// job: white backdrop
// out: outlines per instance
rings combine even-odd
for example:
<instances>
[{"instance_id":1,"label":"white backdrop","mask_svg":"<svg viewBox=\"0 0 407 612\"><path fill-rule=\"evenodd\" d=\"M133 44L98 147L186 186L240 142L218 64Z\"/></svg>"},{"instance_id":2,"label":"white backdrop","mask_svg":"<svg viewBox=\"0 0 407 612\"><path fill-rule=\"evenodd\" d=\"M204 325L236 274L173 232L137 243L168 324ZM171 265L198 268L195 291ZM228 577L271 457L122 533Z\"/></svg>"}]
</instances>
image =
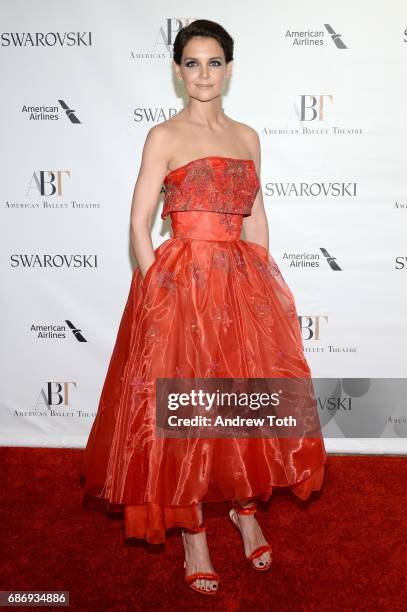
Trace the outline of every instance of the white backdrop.
<instances>
[{"instance_id":1,"label":"white backdrop","mask_svg":"<svg viewBox=\"0 0 407 612\"><path fill-rule=\"evenodd\" d=\"M216 2L144 2L93 0L62 3L49 0L2 1L0 54L3 90L1 97L1 308L2 336L0 445L84 447L97 406L130 283L133 266L129 237L130 205L145 136L150 127L182 109L185 100L171 74L172 43L179 28L200 16L220 22L235 39L235 57L232 80L222 105L227 114L256 128L262 145L261 181L270 229L270 249L295 297L307 356L314 377L327 378L355 401L352 414L336 410L323 420L327 451L406 453L407 407L403 396L388 379L406 377L407 250L406 245L406 109L407 9L401 1L343 1L328 5L323 1L234 1L233 10ZM153 229L154 246L171 236L169 220L160 220L161 196ZM371 438L359 437L361 417L376 432ZM388 418L398 420L383 428Z\"/></svg>"}]
</instances>

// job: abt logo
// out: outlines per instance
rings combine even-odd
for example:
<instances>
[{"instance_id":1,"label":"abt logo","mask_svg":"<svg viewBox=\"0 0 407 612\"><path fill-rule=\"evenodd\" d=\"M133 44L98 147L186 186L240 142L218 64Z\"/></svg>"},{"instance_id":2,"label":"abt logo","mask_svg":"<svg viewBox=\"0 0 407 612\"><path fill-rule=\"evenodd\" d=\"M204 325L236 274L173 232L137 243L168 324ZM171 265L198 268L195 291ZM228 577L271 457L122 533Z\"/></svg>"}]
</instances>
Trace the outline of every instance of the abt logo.
<instances>
[{"instance_id":1,"label":"abt logo","mask_svg":"<svg viewBox=\"0 0 407 612\"><path fill-rule=\"evenodd\" d=\"M321 325L321 321L328 322L328 316L323 316L318 315L314 316L298 316L300 326L302 333L302 338L305 340L320 340Z\"/></svg>"},{"instance_id":2,"label":"abt logo","mask_svg":"<svg viewBox=\"0 0 407 612\"><path fill-rule=\"evenodd\" d=\"M196 18L186 18L182 19L178 18L168 18L164 21L164 25L160 27L158 35L154 46L164 44L168 51L171 52L175 37L179 30L184 27L196 20Z\"/></svg>"},{"instance_id":3,"label":"abt logo","mask_svg":"<svg viewBox=\"0 0 407 612\"><path fill-rule=\"evenodd\" d=\"M63 181L64 175L68 175L70 178L70 171L66 170L53 171L50 170L46 171L39 171L33 173L26 195L29 196L33 192L42 196L50 197L54 195L59 196L63 195Z\"/></svg>"},{"instance_id":4,"label":"abt logo","mask_svg":"<svg viewBox=\"0 0 407 612\"><path fill-rule=\"evenodd\" d=\"M302 122L309 121L324 121L325 117L325 111L326 101L333 102L333 95L329 94L321 94L317 95L305 94L299 95L299 102L294 104L294 114L297 119Z\"/></svg>"},{"instance_id":5,"label":"abt logo","mask_svg":"<svg viewBox=\"0 0 407 612\"><path fill-rule=\"evenodd\" d=\"M46 383L45 387L41 389L37 404L45 404L48 408L57 407L64 407L69 406L69 396L70 386L73 385L76 389L77 383L72 381L62 382L50 382L52 381Z\"/></svg>"}]
</instances>

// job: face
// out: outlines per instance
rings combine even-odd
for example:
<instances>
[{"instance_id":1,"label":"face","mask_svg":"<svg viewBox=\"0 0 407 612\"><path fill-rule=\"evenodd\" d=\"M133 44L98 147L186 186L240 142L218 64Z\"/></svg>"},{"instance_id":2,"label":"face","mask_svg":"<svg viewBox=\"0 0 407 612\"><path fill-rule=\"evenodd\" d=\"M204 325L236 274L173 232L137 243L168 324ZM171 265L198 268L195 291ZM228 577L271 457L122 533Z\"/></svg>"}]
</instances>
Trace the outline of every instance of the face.
<instances>
[{"instance_id":1,"label":"face","mask_svg":"<svg viewBox=\"0 0 407 612\"><path fill-rule=\"evenodd\" d=\"M226 64L223 49L215 39L210 37L193 36L184 47L180 67L173 62L174 67L178 79L183 80L187 91L190 97L198 99L202 101L208 101L222 94L223 82L231 75L232 61Z\"/></svg>"}]
</instances>

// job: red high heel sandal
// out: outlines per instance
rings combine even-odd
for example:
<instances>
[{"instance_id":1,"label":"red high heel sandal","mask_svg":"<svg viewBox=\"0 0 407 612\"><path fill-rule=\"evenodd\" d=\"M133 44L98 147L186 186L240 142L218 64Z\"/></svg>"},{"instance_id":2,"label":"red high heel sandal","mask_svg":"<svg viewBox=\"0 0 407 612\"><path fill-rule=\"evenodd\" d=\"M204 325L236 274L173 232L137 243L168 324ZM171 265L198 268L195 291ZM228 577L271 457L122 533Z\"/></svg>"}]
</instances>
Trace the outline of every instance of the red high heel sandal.
<instances>
[{"instance_id":1,"label":"red high heel sandal","mask_svg":"<svg viewBox=\"0 0 407 612\"><path fill-rule=\"evenodd\" d=\"M259 547L254 550L247 558L251 565L251 567L257 571L264 571L268 570L271 566L272 562L271 555L272 551L272 547L270 544L266 544ZM229 513L229 517L242 535L237 514L242 514L246 515L251 514L255 514L257 510L257 504L254 502L252 502L245 507L243 507L235 501L233 503L233 508L230 509ZM260 556L266 552L270 552L270 561L262 567L255 565L253 561Z\"/></svg>"},{"instance_id":2,"label":"red high heel sandal","mask_svg":"<svg viewBox=\"0 0 407 612\"><path fill-rule=\"evenodd\" d=\"M217 594L218 588L214 589L206 589L200 588L191 583L195 582L198 579L204 579L217 581L219 586L220 579L218 573L206 572L196 572L187 576L185 569L185 582L193 589L203 594L208 595L212 595ZM203 523L195 530L183 529L181 533L184 547L184 550L186 550L185 541L185 532L190 534L194 534L206 531L206 528ZM184 560L184 568L186 568L186 557Z\"/></svg>"}]
</instances>

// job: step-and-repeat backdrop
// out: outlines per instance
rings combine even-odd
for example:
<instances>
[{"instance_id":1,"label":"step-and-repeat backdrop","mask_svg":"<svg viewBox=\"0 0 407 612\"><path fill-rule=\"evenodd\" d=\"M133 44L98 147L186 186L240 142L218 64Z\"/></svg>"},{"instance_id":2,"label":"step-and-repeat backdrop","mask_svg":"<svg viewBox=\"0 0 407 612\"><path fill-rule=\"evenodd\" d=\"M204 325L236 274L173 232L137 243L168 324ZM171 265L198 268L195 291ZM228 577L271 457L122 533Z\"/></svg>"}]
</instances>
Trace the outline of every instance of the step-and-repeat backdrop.
<instances>
[{"instance_id":1,"label":"step-and-repeat backdrop","mask_svg":"<svg viewBox=\"0 0 407 612\"><path fill-rule=\"evenodd\" d=\"M307 357L314 377L323 379L318 401L328 451L357 452L406 452L407 408L405 399L407 308L406 285L407 272L406 109L407 14L402 2L363 1L330 3L274 0L234 1L233 10L216 2L146 2L95 0L56 3L49 0L13 1L1 3L0 59L2 76L1 115L1 409L1 445L84 447L93 421L134 268L129 229L131 199L147 130L179 112L188 100L172 72L172 45L178 29L199 17L220 22L236 40L233 75L221 105L229 116L253 126L260 136L262 149L261 182L270 230L270 249L295 297ZM170 220L161 221L162 191L153 228L154 247L170 237Z\"/></svg>"}]
</instances>

